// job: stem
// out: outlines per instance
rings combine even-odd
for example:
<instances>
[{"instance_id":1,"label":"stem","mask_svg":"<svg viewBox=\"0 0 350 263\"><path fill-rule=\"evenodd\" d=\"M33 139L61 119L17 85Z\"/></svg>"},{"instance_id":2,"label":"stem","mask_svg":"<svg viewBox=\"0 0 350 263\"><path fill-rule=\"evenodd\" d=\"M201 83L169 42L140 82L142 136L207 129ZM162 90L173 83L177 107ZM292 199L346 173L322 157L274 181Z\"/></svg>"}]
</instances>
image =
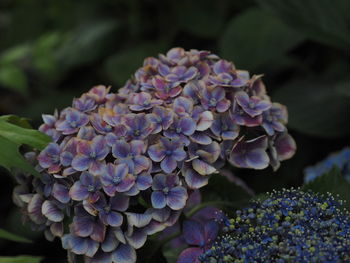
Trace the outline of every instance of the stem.
<instances>
[{"instance_id":1,"label":"stem","mask_svg":"<svg viewBox=\"0 0 350 263\"><path fill-rule=\"evenodd\" d=\"M187 213L186 212L186 217L189 218L191 217L197 212L203 208L207 206L218 206L222 207L223 206L227 206L235 208L239 208L238 207L234 202L224 201L212 201L210 202L205 202L198 205L193 208Z\"/></svg>"}]
</instances>

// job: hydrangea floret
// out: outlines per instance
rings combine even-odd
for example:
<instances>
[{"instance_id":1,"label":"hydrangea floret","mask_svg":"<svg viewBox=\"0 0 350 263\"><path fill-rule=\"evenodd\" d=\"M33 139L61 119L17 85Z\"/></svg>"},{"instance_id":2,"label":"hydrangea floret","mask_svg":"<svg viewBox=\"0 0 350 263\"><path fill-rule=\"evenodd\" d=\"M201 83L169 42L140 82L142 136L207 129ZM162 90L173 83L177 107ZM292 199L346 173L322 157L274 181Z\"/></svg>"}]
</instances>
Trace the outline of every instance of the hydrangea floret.
<instances>
[{"instance_id":1,"label":"hydrangea floret","mask_svg":"<svg viewBox=\"0 0 350 263\"><path fill-rule=\"evenodd\" d=\"M247 71L237 70L234 64L206 51L191 50L187 51L181 48L173 48L164 55L146 58L143 64L117 93L110 92L110 87L97 86L73 101L72 106L51 115L43 115L44 122L38 129L52 137L53 142L40 152L26 154L41 174L41 179L24 174L18 176L19 185L14 192L14 200L22 208L25 218L38 228L44 230L48 239L60 237L70 256L83 255L86 262L120 263L136 261L136 250L146 242L147 236L158 232L175 223L185 207L191 193L207 184L209 177L216 173L228 162L239 168L264 169L270 165L277 170L281 161L291 158L296 148L295 143L286 128L287 119L286 108L280 104L272 103L266 91L260 75L250 77Z\"/></svg>"},{"instance_id":2,"label":"hydrangea floret","mask_svg":"<svg viewBox=\"0 0 350 263\"><path fill-rule=\"evenodd\" d=\"M196 258L197 262L209 263L216 262L226 263L233 262L276 262L280 263L293 262L350 262L350 256L349 250L350 244L350 214L344 207L344 203L331 195L319 195L312 192L306 192L296 189L286 189L279 191L274 191L263 201L253 201L249 207L242 210L236 210L236 216L225 220L223 232L207 250ZM179 262L186 262L180 257ZM186 256L183 251L182 257Z\"/></svg>"}]
</instances>

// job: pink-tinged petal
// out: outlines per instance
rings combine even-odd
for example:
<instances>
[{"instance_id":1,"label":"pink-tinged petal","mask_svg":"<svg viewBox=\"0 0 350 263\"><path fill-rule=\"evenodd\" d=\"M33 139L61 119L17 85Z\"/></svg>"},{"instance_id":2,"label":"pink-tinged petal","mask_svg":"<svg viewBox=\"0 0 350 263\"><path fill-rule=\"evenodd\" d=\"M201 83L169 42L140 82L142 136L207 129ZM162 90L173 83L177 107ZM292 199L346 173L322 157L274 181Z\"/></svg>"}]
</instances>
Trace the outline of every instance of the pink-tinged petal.
<instances>
[{"instance_id":1,"label":"pink-tinged petal","mask_svg":"<svg viewBox=\"0 0 350 263\"><path fill-rule=\"evenodd\" d=\"M265 150L257 149L247 153L246 162L248 166L247 168L259 169L264 169L268 167L270 159L269 159L268 155Z\"/></svg>"},{"instance_id":2,"label":"pink-tinged petal","mask_svg":"<svg viewBox=\"0 0 350 263\"><path fill-rule=\"evenodd\" d=\"M78 181L74 183L74 184L71 188L69 192L70 197L74 200L79 201L81 201L85 199L89 196L89 192L88 192L86 187L82 185L80 181Z\"/></svg>"},{"instance_id":3,"label":"pink-tinged petal","mask_svg":"<svg viewBox=\"0 0 350 263\"><path fill-rule=\"evenodd\" d=\"M51 233L56 237L62 237L64 232L63 225L63 223L61 222L57 223L55 223L51 224L50 229Z\"/></svg>"},{"instance_id":4,"label":"pink-tinged petal","mask_svg":"<svg viewBox=\"0 0 350 263\"><path fill-rule=\"evenodd\" d=\"M101 156L98 157L102 158L102 155L104 155L106 151L106 149L109 149L106 146L106 142L104 137L101 135L95 136L91 143L91 147L96 154Z\"/></svg>"},{"instance_id":5,"label":"pink-tinged petal","mask_svg":"<svg viewBox=\"0 0 350 263\"><path fill-rule=\"evenodd\" d=\"M107 222L110 226L117 227L121 226L123 222L123 217L120 213L112 211L109 214L108 212L107 219L106 217L107 221Z\"/></svg>"},{"instance_id":6,"label":"pink-tinged petal","mask_svg":"<svg viewBox=\"0 0 350 263\"><path fill-rule=\"evenodd\" d=\"M125 194L116 194L115 196L110 199L110 203L112 211L113 210L122 211L126 211L129 206L129 197L124 195Z\"/></svg>"},{"instance_id":7,"label":"pink-tinged petal","mask_svg":"<svg viewBox=\"0 0 350 263\"><path fill-rule=\"evenodd\" d=\"M107 186L103 186L103 189L106 194L111 197L113 197L113 195L114 197L116 190L117 192L116 187L115 185L109 185Z\"/></svg>"},{"instance_id":8,"label":"pink-tinged petal","mask_svg":"<svg viewBox=\"0 0 350 263\"><path fill-rule=\"evenodd\" d=\"M237 92L235 95L236 100L239 105L243 107L245 107L249 105L249 97L247 93L242 91L241 92Z\"/></svg>"},{"instance_id":9,"label":"pink-tinged petal","mask_svg":"<svg viewBox=\"0 0 350 263\"><path fill-rule=\"evenodd\" d=\"M153 191L151 197L152 206L157 209L161 209L165 207L166 205L166 198L163 192L159 191Z\"/></svg>"},{"instance_id":10,"label":"pink-tinged petal","mask_svg":"<svg viewBox=\"0 0 350 263\"><path fill-rule=\"evenodd\" d=\"M189 245L201 246L205 245L205 232L204 228L199 222L192 220L185 220L183 224L183 234L184 238Z\"/></svg>"},{"instance_id":11,"label":"pink-tinged petal","mask_svg":"<svg viewBox=\"0 0 350 263\"><path fill-rule=\"evenodd\" d=\"M91 234L90 238L95 241L101 243L104 241L106 232L106 226L100 221L96 221L94 225L92 234Z\"/></svg>"},{"instance_id":12,"label":"pink-tinged petal","mask_svg":"<svg viewBox=\"0 0 350 263\"><path fill-rule=\"evenodd\" d=\"M70 201L69 190L67 186L57 183L56 183L53 185L52 194L56 199L62 203L66 204L67 203Z\"/></svg>"},{"instance_id":13,"label":"pink-tinged petal","mask_svg":"<svg viewBox=\"0 0 350 263\"><path fill-rule=\"evenodd\" d=\"M145 152L146 146L144 142L140 140L134 140L130 142L130 151L135 155L139 155Z\"/></svg>"},{"instance_id":14,"label":"pink-tinged petal","mask_svg":"<svg viewBox=\"0 0 350 263\"><path fill-rule=\"evenodd\" d=\"M208 145L212 143L212 139L209 136L202 132L195 132L194 134L190 136L190 137L192 141L202 145Z\"/></svg>"},{"instance_id":15,"label":"pink-tinged petal","mask_svg":"<svg viewBox=\"0 0 350 263\"><path fill-rule=\"evenodd\" d=\"M181 86L177 86L172 88L171 88L168 94L169 94L169 96L173 98L174 97L178 96L181 92L182 90Z\"/></svg>"},{"instance_id":16,"label":"pink-tinged petal","mask_svg":"<svg viewBox=\"0 0 350 263\"><path fill-rule=\"evenodd\" d=\"M220 101L224 99L225 97L225 92L224 88L218 87L217 87L211 91L211 97L217 99L215 100Z\"/></svg>"},{"instance_id":17,"label":"pink-tinged petal","mask_svg":"<svg viewBox=\"0 0 350 263\"><path fill-rule=\"evenodd\" d=\"M90 163L89 171L90 173L96 176L102 174L103 174L106 164L105 166L105 161L94 161Z\"/></svg>"},{"instance_id":18,"label":"pink-tinged petal","mask_svg":"<svg viewBox=\"0 0 350 263\"><path fill-rule=\"evenodd\" d=\"M186 169L184 173L186 184L192 189L198 189L208 184L208 180L209 178L210 177L201 175L195 171L191 169Z\"/></svg>"},{"instance_id":19,"label":"pink-tinged petal","mask_svg":"<svg viewBox=\"0 0 350 263\"><path fill-rule=\"evenodd\" d=\"M79 141L77 145L77 153L83 155L89 156L92 152L92 148L89 142L87 141Z\"/></svg>"},{"instance_id":20,"label":"pink-tinged petal","mask_svg":"<svg viewBox=\"0 0 350 263\"><path fill-rule=\"evenodd\" d=\"M148 148L148 152L149 156L153 161L158 162L162 161L164 158L165 157L165 153L163 149L158 145L153 145Z\"/></svg>"},{"instance_id":21,"label":"pink-tinged petal","mask_svg":"<svg viewBox=\"0 0 350 263\"><path fill-rule=\"evenodd\" d=\"M80 177L81 184L86 186L94 184L95 180L95 178L92 174L87 172L83 172Z\"/></svg>"},{"instance_id":22,"label":"pink-tinged petal","mask_svg":"<svg viewBox=\"0 0 350 263\"><path fill-rule=\"evenodd\" d=\"M128 174L116 187L116 190L119 192L125 192L131 189L131 188L135 183L135 178L132 174Z\"/></svg>"},{"instance_id":23,"label":"pink-tinged petal","mask_svg":"<svg viewBox=\"0 0 350 263\"><path fill-rule=\"evenodd\" d=\"M145 243L147 239L147 235L144 231L143 229L139 229L135 231L134 231L132 235L130 236L127 235L126 238L128 242L134 249L138 249L142 247Z\"/></svg>"},{"instance_id":24,"label":"pink-tinged petal","mask_svg":"<svg viewBox=\"0 0 350 263\"><path fill-rule=\"evenodd\" d=\"M199 259L198 258L203 252L201 248L188 248L183 251L182 251L177 260L177 263L200 263Z\"/></svg>"},{"instance_id":25,"label":"pink-tinged petal","mask_svg":"<svg viewBox=\"0 0 350 263\"><path fill-rule=\"evenodd\" d=\"M200 131L204 131L211 127L214 120L213 114L209 111L205 111L201 113L197 122L197 125L196 130Z\"/></svg>"},{"instance_id":26,"label":"pink-tinged petal","mask_svg":"<svg viewBox=\"0 0 350 263\"><path fill-rule=\"evenodd\" d=\"M164 172L169 174L173 172L176 168L177 167L177 163L175 159L169 156L166 156L162 162L161 163L161 167Z\"/></svg>"},{"instance_id":27,"label":"pink-tinged petal","mask_svg":"<svg viewBox=\"0 0 350 263\"><path fill-rule=\"evenodd\" d=\"M113 252L112 253L112 258L113 262L124 263L135 263L137 258L135 250L129 245L120 244L118 248Z\"/></svg>"},{"instance_id":28,"label":"pink-tinged petal","mask_svg":"<svg viewBox=\"0 0 350 263\"><path fill-rule=\"evenodd\" d=\"M151 163L149 159L144 156L138 156L134 158L134 172L137 174L141 173L142 171L146 170L150 167Z\"/></svg>"},{"instance_id":29,"label":"pink-tinged petal","mask_svg":"<svg viewBox=\"0 0 350 263\"><path fill-rule=\"evenodd\" d=\"M130 153L130 147L128 143L124 141L118 141L113 145L112 150L113 156L117 158L127 158L129 153Z\"/></svg>"},{"instance_id":30,"label":"pink-tinged petal","mask_svg":"<svg viewBox=\"0 0 350 263\"><path fill-rule=\"evenodd\" d=\"M84 216L86 217L74 217L73 220L73 228L74 234L79 236L82 237L87 237L91 235L93 231L94 226L93 219L90 217Z\"/></svg>"},{"instance_id":31,"label":"pink-tinged petal","mask_svg":"<svg viewBox=\"0 0 350 263\"><path fill-rule=\"evenodd\" d=\"M42 206L42 214L44 215L50 220L54 222L60 222L63 220L64 216L63 212L52 202L48 200L45 200Z\"/></svg>"},{"instance_id":32,"label":"pink-tinged petal","mask_svg":"<svg viewBox=\"0 0 350 263\"><path fill-rule=\"evenodd\" d=\"M75 170L80 171L84 171L88 169L90 165L91 161L91 160L88 156L82 155L77 155L72 161L72 166Z\"/></svg>"},{"instance_id":33,"label":"pink-tinged petal","mask_svg":"<svg viewBox=\"0 0 350 263\"><path fill-rule=\"evenodd\" d=\"M281 135L276 138L275 145L276 150L278 155L278 159L281 161L289 159L295 154L297 148L296 144L294 140L289 134L285 133L286 134Z\"/></svg>"},{"instance_id":34,"label":"pink-tinged petal","mask_svg":"<svg viewBox=\"0 0 350 263\"><path fill-rule=\"evenodd\" d=\"M185 207L188 196L187 192L185 188L181 186L177 186L173 188L172 188L169 193L167 197L167 204L171 209L175 210L179 210Z\"/></svg>"},{"instance_id":35,"label":"pink-tinged petal","mask_svg":"<svg viewBox=\"0 0 350 263\"><path fill-rule=\"evenodd\" d=\"M214 167L203 161L198 159L196 159L192 161L192 165L194 170L198 172L199 174L204 175L208 175L212 174L217 171Z\"/></svg>"},{"instance_id":36,"label":"pink-tinged petal","mask_svg":"<svg viewBox=\"0 0 350 263\"><path fill-rule=\"evenodd\" d=\"M179 120L178 127L181 128L182 133L188 136L193 134L196 129L196 124L194 120L188 117L184 117Z\"/></svg>"},{"instance_id":37,"label":"pink-tinged petal","mask_svg":"<svg viewBox=\"0 0 350 263\"><path fill-rule=\"evenodd\" d=\"M217 111L221 113L226 112L229 108L231 104L231 102L229 100L225 99L222 100L218 102L216 107Z\"/></svg>"},{"instance_id":38,"label":"pink-tinged petal","mask_svg":"<svg viewBox=\"0 0 350 263\"><path fill-rule=\"evenodd\" d=\"M144 212L146 213L137 213L127 212L124 214L126 214L128 221L128 222L130 226L134 226L140 228L144 227L149 224L152 219L152 214L150 213Z\"/></svg>"}]
</instances>

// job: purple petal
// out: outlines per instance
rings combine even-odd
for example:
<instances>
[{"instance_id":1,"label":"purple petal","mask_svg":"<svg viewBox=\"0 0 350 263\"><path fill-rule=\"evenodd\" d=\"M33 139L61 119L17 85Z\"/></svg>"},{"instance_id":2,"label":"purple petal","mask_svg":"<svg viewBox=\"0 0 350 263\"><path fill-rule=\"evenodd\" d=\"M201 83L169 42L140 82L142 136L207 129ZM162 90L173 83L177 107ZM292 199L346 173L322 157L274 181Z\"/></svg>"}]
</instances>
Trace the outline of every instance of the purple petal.
<instances>
[{"instance_id":1,"label":"purple petal","mask_svg":"<svg viewBox=\"0 0 350 263\"><path fill-rule=\"evenodd\" d=\"M71 164L74 169L78 171L84 171L88 169L90 165L91 161L91 158L87 156L83 155L78 155L72 160L72 164Z\"/></svg>"},{"instance_id":2,"label":"purple petal","mask_svg":"<svg viewBox=\"0 0 350 263\"><path fill-rule=\"evenodd\" d=\"M247 93L242 91L243 92L237 92L235 96L237 103L244 108L248 106L249 106L249 97Z\"/></svg>"},{"instance_id":3,"label":"purple petal","mask_svg":"<svg viewBox=\"0 0 350 263\"><path fill-rule=\"evenodd\" d=\"M206 145L208 145L212 143L212 140L209 136L202 132L195 132L191 137L190 135L191 140L199 144Z\"/></svg>"},{"instance_id":4,"label":"purple petal","mask_svg":"<svg viewBox=\"0 0 350 263\"><path fill-rule=\"evenodd\" d=\"M152 189L155 190L163 190L164 187L166 187L166 175L162 174L158 174L154 176L153 180Z\"/></svg>"},{"instance_id":5,"label":"purple petal","mask_svg":"<svg viewBox=\"0 0 350 263\"><path fill-rule=\"evenodd\" d=\"M265 150L259 149L255 149L257 150L250 151L250 152L246 154L246 162L248 166L247 168L262 169L268 167L270 161L268 155Z\"/></svg>"},{"instance_id":6,"label":"purple petal","mask_svg":"<svg viewBox=\"0 0 350 263\"><path fill-rule=\"evenodd\" d=\"M125 192L131 189L131 188L135 183L135 178L132 174L128 174L116 187L116 190L119 192Z\"/></svg>"},{"instance_id":7,"label":"purple petal","mask_svg":"<svg viewBox=\"0 0 350 263\"><path fill-rule=\"evenodd\" d=\"M152 184L152 176L148 174L142 174L138 176L136 180L136 183L139 190L145 190L149 188Z\"/></svg>"},{"instance_id":8,"label":"purple petal","mask_svg":"<svg viewBox=\"0 0 350 263\"><path fill-rule=\"evenodd\" d=\"M188 136L193 134L196 129L196 124L193 119L192 119L188 117L184 117L179 120L178 127L181 128L182 133Z\"/></svg>"},{"instance_id":9,"label":"purple petal","mask_svg":"<svg viewBox=\"0 0 350 263\"><path fill-rule=\"evenodd\" d=\"M165 207L166 205L166 198L163 192L159 191L153 191L151 197L152 206L157 209L160 209Z\"/></svg>"},{"instance_id":10,"label":"purple petal","mask_svg":"<svg viewBox=\"0 0 350 263\"><path fill-rule=\"evenodd\" d=\"M63 212L52 202L48 200L45 200L42 206L42 214L43 214L50 220L54 222L60 222L63 220L64 216Z\"/></svg>"},{"instance_id":11,"label":"purple petal","mask_svg":"<svg viewBox=\"0 0 350 263\"><path fill-rule=\"evenodd\" d=\"M208 180L209 178L210 177L201 175L195 171L191 169L186 169L184 173L185 179L186 182L189 187L193 189L198 189L208 184Z\"/></svg>"},{"instance_id":12,"label":"purple petal","mask_svg":"<svg viewBox=\"0 0 350 263\"><path fill-rule=\"evenodd\" d=\"M168 156L167 155L161 163L161 167L164 172L169 174L173 172L176 168L177 167L177 163L175 159L172 157Z\"/></svg>"},{"instance_id":13,"label":"purple petal","mask_svg":"<svg viewBox=\"0 0 350 263\"><path fill-rule=\"evenodd\" d=\"M198 172L199 174L204 175L209 175L217 171L216 168L201 160L197 159L196 159L192 161L192 165L194 170Z\"/></svg>"},{"instance_id":14,"label":"purple petal","mask_svg":"<svg viewBox=\"0 0 350 263\"><path fill-rule=\"evenodd\" d=\"M165 157L165 153L163 149L158 145L153 145L148 148L148 152L149 156L153 161L158 162L162 161L164 158Z\"/></svg>"},{"instance_id":15,"label":"purple petal","mask_svg":"<svg viewBox=\"0 0 350 263\"><path fill-rule=\"evenodd\" d=\"M127 216L128 221L130 226L135 226L139 228L143 227L149 224L152 219L152 215L149 213L136 213L128 212L124 214L128 215Z\"/></svg>"},{"instance_id":16,"label":"purple petal","mask_svg":"<svg viewBox=\"0 0 350 263\"><path fill-rule=\"evenodd\" d=\"M205 237L206 238L205 242L207 245L212 243L213 242L214 242L217 237L219 230L219 226L217 222L212 220L210 221L205 223L204 227Z\"/></svg>"},{"instance_id":17,"label":"purple petal","mask_svg":"<svg viewBox=\"0 0 350 263\"><path fill-rule=\"evenodd\" d=\"M106 218L107 223L111 226L116 227L121 226L123 222L123 217L120 213L112 211L109 213L108 214Z\"/></svg>"},{"instance_id":18,"label":"purple petal","mask_svg":"<svg viewBox=\"0 0 350 263\"><path fill-rule=\"evenodd\" d=\"M296 144L294 140L289 134L285 133L286 134L281 135L276 138L275 145L276 150L280 161L286 160L290 158L295 154L296 150Z\"/></svg>"},{"instance_id":19,"label":"purple petal","mask_svg":"<svg viewBox=\"0 0 350 263\"><path fill-rule=\"evenodd\" d=\"M134 249L130 246L128 245L120 244L118 248L112 253L112 258L113 262L124 263L135 263L136 261L136 253Z\"/></svg>"},{"instance_id":20,"label":"purple petal","mask_svg":"<svg viewBox=\"0 0 350 263\"><path fill-rule=\"evenodd\" d=\"M129 153L130 153L130 147L128 143L124 141L118 141L113 145L112 150L113 156L117 158L127 158Z\"/></svg>"},{"instance_id":21,"label":"purple petal","mask_svg":"<svg viewBox=\"0 0 350 263\"><path fill-rule=\"evenodd\" d=\"M177 263L200 263L199 259L198 258L203 252L201 248L188 248L183 251L182 251L177 260Z\"/></svg>"},{"instance_id":22,"label":"purple petal","mask_svg":"<svg viewBox=\"0 0 350 263\"><path fill-rule=\"evenodd\" d=\"M183 224L183 234L184 238L189 245L203 246L205 243L205 235L204 237L205 232L204 228L199 222L192 220L185 220Z\"/></svg>"},{"instance_id":23,"label":"purple petal","mask_svg":"<svg viewBox=\"0 0 350 263\"><path fill-rule=\"evenodd\" d=\"M172 188L169 193L167 197L167 204L171 209L175 210L179 210L185 207L188 197L187 192L185 188L181 186L177 186L173 188Z\"/></svg>"},{"instance_id":24,"label":"purple petal","mask_svg":"<svg viewBox=\"0 0 350 263\"><path fill-rule=\"evenodd\" d=\"M150 166L151 164L149 159L144 156L138 156L134 158L134 172L137 174L141 173L142 171L147 170Z\"/></svg>"},{"instance_id":25,"label":"purple petal","mask_svg":"<svg viewBox=\"0 0 350 263\"><path fill-rule=\"evenodd\" d=\"M106 226L100 221L98 221L94 223L93 231L90 237L93 240L97 242L102 243L104 241L106 232Z\"/></svg>"},{"instance_id":26,"label":"purple petal","mask_svg":"<svg viewBox=\"0 0 350 263\"><path fill-rule=\"evenodd\" d=\"M165 222L170 216L171 210L167 207L166 207L162 209L156 209L152 210L152 215L153 219L159 222Z\"/></svg>"},{"instance_id":27,"label":"purple petal","mask_svg":"<svg viewBox=\"0 0 350 263\"><path fill-rule=\"evenodd\" d=\"M27 210L30 218L32 220L36 223L38 224L42 224L46 222L46 220L44 216L42 214L42 205L44 201L43 197L39 194L35 194L31 199L28 204Z\"/></svg>"},{"instance_id":28,"label":"purple petal","mask_svg":"<svg viewBox=\"0 0 350 263\"><path fill-rule=\"evenodd\" d=\"M78 255L82 255L86 253L88 246L88 245L85 238L84 238L73 236L70 240L70 244L72 252Z\"/></svg>"},{"instance_id":29,"label":"purple petal","mask_svg":"<svg viewBox=\"0 0 350 263\"><path fill-rule=\"evenodd\" d=\"M112 209L118 211L126 211L129 206L129 197L122 194L116 194L115 196L110 199L111 210Z\"/></svg>"},{"instance_id":30,"label":"purple petal","mask_svg":"<svg viewBox=\"0 0 350 263\"><path fill-rule=\"evenodd\" d=\"M229 108L231 104L232 103L228 100L224 99L224 100L219 101L216 106L217 111L221 113L226 112Z\"/></svg>"},{"instance_id":31,"label":"purple petal","mask_svg":"<svg viewBox=\"0 0 350 263\"><path fill-rule=\"evenodd\" d=\"M96 242L90 239L86 239L87 245L87 249L85 255L89 257L93 257L96 253L99 247L99 243Z\"/></svg>"},{"instance_id":32,"label":"purple petal","mask_svg":"<svg viewBox=\"0 0 350 263\"><path fill-rule=\"evenodd\" d=\"M62 203L66 204L67 203L70 201L69 190L67 186L57 183L56 182L53 186L52 194L56 199Z\"/></svg>"},{"instance_id":33,"label":"purple petal","mask_svg":"<svg viewBox=\"0 0 350 263\"><path fill-rule=\"evenodd\" d=\"M94 227L93 220L90 216L78 217L77 216L73 218L73 230L75 235L82 237L87 237L91 235Z\"/></svg>"},{"instance_id":34,"label":"purple petal","mask_svg":"<svg viewBox=\"0 0 350 263\"><path fill-rule=\"evenodd\" d=\"M209 111L205 111L201 113L197 122L197 125L196 130L201 131L207 130L212 124L214 119L213 114Z\"/></svg>"},{"instance_id":35,"label":"purple petal","mask_svg":"<svg viewBox=\"0 0 350 263\"><path fill-rule=\"evenodd\" d=\"M145 243L147 239L147 235L143 230L139 229L135 231L134 231L132 235L130 236L126 236L126 238L128 242L134 249L138 249L142 247Z\"/></svg>"},{"instance_id":36,"label":"purple petal","mask_svg":"<svg viewBox=\"0 0 350 263\"><path fill-rule=\"evenodd\" d=\"M74 200L79 201L81 201L85 199L89 196L89 193L86 187L82 185L80 181L78 181L74 183L74 184L71 188L69 192L70 197Z\"/></svg>"},{"instance_id":37,"label":"purple petal","mask_svg":"<svg viewBox=\"0 0 350 263\"><path fill-rule=\"evenodd\" d=\"M119 243L119 242L116 238L112 229L110 229L107 233L104 241L101 245L101 249L105 252L110 252L114 251L117 247Z\"/></svg>"},{"instance_id":38,"label":"purple petal","mask_svg":"<svg viewBox=\"0 0 350 263\"><path fill-rule=\"evenodd\" d=\"M92 149L91 146L88 141L79 141L77 145L77 152L82 155L88 156L92 153Z\"/></svg>"}]
</instances>

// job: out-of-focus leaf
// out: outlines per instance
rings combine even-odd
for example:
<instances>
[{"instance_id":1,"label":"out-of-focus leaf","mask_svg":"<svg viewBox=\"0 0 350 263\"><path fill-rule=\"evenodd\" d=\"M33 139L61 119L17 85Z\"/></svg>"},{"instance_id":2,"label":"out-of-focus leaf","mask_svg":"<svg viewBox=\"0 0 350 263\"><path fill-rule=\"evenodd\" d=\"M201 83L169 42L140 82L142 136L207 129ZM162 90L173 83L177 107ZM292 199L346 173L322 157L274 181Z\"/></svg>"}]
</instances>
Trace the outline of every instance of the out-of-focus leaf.
<instances>
[{"instance_id":1,"label":"out-of-focus leaf","mask_svg":"<svg viewBox=\"0 0 350 263\"><path fill-rule=\"evenodd\" d=\"M24 128L31 129L32 127L29 122L29 119L20 117L15 115L4 115L0 116L0 121L2 120L10 123Z\"/></svg>"},{"instance_id":2,"label":"out-of-focus leaf","mask_svg":"<svg viewBox=\"0 0 350 263\"><path fill-rule=\"evenodd\" d=\"M335 91L342 95L346 96L350 98L350 81L346 81L348 82L343 82L337 85L335 89L337 90Z\"/></svg>"},{"instance_id":3,"label":"out-of-focus leaf","mask_svg":"<svg viewBox=\"0 0 350 263\"><path fill-rule=\"evenodd\" d=\"M274 100L286 105L288 107L289 115L289 126L298 131L310 135L329 138L345 136L350 134L350 118L349 114L350 110L350 98L343 95L336 91L337 84L328 84L316 79L311 79L307 80L297 81L288 84L278 89L273 95Z\"/></svg>"},{"instance_id":4,"label":"out-of-focus leaf","mask_svg":"<svg viewBox=\"0 0 350 263\"><path fill-rule=\"evenodd\" d=\"M264 11L253 8L255 9L250 9L244 13L232 19L229 23L220 41L220 51L222 56L229 60L231 60L240 68L244 68L252 70L272 62L278 65L278 60L289 50L293 48L303 40L302 36L282 23L279 19L276 18Z\"/></svg>"},{"instance_id":5,"label":"out-of-focus leaf","mask_svg":"<svg viewBox=\"0 0 350 263\"><path fill-rule=\"evenodd\" d=\"M286 0L282 1L278 0L258 0L258 2L262 7L271 12L299 31L305 33L305 35L318 41L341 48L350 49L350 18L348 13L350 9L350 1L346 0Z\"/></svg>"},{"instance_id":6,"label":"out-of-focus leaf","mask_svg":"<svg viewBox=\"0 0 350 263\"><path fill-rule=\"evenodd\" d=\"M23 59L29 55L31 50L31 46L28 44L22 44L9 49L8 49L2 53L0 59L0 63L1 65L10 64L17 62Z\"/></svg>"},{"instance_id":7,"label":"out-of-focus leaf","mask_svg":"<svg viewBox=\"0 0 350 263\"><path fill-rule=\"evenodd\" d=\"M20 236L17 235L9 232L3 229L0 229L0 238L12 241L26 243L32 243L32 241L24 237Z\"/></svg>"},{"instance_id":8,"label":"out-of-focus leaf","mask_svg":"<svg viewBox=\"0 0 350 263\"><path fill-rule=\"evenodd\" d=\"M106 71L109 78L114 82L119 85L124 84L137 69L142 66L142 63L145 58L148 57L157 55L163 48L161 43L148 43L123 51L121 51L116 54L112 56L106 61L105 66Z\"/></svg>"},{"instance_id":9,"label":"out-of-focus leaf","mask_svg":"<svg viewBox=\"0 0 350 263\"><path fill-rule=\"evenodd\" d=\"M60 75L58 66L55 55L56 50L59 45L62 41L62 35L57 32L52 32L42 36L34 43L33 48L32 54L34 67L38 70L40 74L44 74L46 79L51 79Z\"/></svg>"},{"instance_id":10,"label":"out-of-focus leaf","mask_svg":"<svg viewBox=\"0 0 350 263\"><path fill-rule=\"evenodd\" d=\"M339 195L340 199L346 201L346 206L350 208L350 185L349 183L337 168L333 168L330 172L326 173L312 181L302 187L303 190L311 190L315 192L325 194L329 192L335 196Z\"/></svg>"},{"instance_id":11,"label":"out-of-focus leaf","mask_svg":"<svg viewBox=\"0 0 350 263\"><path fill-rule=\"evenodd\" d=\"M202 37L216 37L220 31L224 23L225 16L226 10L226 4L222 2L219 5L216 1L208 0L201 0L199 5L197 1L188 0L184 0L180 5L179 1L174 1L174 6L177 11L176 13L178 17L178 23L181 28L189 32Z\"/></svg>"},{"instance_id":12,"label":"out-of-focus leaf","mask_svg":"<svg viewBox=\"0 0 350 263\"><path fill-rule=\"evenodd\" d=\"M167 262L168 263L176 263L179 255L186 247L179 247L175 248L168 245L170 244L164 244L166 245L162 247L163 255L166 258Z\"/></svg>"},{"instance_id":13,"label":"out-of-focus leaf","mask_svg":"<svg viewBox=\"0 0 350 263\"><path fill-rule=\"evenodd\" d=\"M24 256L6 257L0 257L0 263L39 263L41 262L43 258L42 257L34 256L30 256L22 255Z\"/></svg>"},{"instance_id":14,"label":"out-of-focus leaf","mask_svg":"<svg viewBox=\"0 0 350 263\"><path fill-rule=\"evenodd\" d=\"M88 63L100 57L105 55L106 50L105 49L109 44L109 40L113 34L112 34L114 30L116 30L119 24L116 20L104 20L102 21L96 21L92 22L73 31L68 35L66 40L62 46L58 49L56 54L59 64L66 69L82 64Z\"/></svg>"},{"instance_id":15,"label":"out-of-focus leaf","mask_svg":"<svg viewBox=\"0 0 350 263\"><path fill-rule=\"evenodd\" d=\"M21 127L8 122L2 119L0 119L0 135L4 138L13 142L19 145L25 144L37 149L41 150L45 148L50 141L51 143L51 138L45 134L37 130L30 129Z\"/></svg>"},{"instance_id":16,"label":"out-of-focus leaf","mask_svg":"<svg viewBox=\"0 0 350 263\"><path fill-rule=\"evenodd\" d=\"M8 89L16 91L20 93L25 94L27 93L27 82L26 77L22 69L15 65L10 64L2 67L0 65L0 85L1 85Z\"/></svg>"},{"instance_id":17,"label":"out-of-focus leaf","mask_svg":"<svg viewBox=\"0 0 350 263\"><path fill-rule=\"evenodd\" d=\"M12 168L16 168L32 174L36 176L40 176L40 174L34 169L30 163L26 161L24 157L20 154L18 149L19 145L5 138L0 135L0 166L2 166L5 168L10 171Z\"/></svg>"}]
</instances>

